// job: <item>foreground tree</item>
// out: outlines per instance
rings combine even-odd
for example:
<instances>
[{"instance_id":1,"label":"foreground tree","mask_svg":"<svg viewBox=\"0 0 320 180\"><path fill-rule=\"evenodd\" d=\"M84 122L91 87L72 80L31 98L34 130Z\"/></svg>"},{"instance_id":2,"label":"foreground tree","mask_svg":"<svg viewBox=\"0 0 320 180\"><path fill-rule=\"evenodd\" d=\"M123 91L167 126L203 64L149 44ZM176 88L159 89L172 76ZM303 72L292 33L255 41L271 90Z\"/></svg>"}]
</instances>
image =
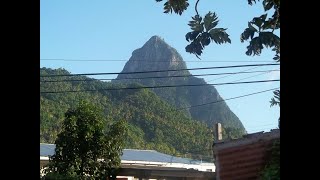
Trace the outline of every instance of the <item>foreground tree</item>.
<instances>
[{"instance_id":1,"label":"foreground tree","mask_svg":"<svg viewBox=\"0 0 320 180\"><path fill-rule=\"evenodd\" d=\"M50 159L48 171L50 171L44 179L62 179L60 178L69 179L115 179L115 171L120 165L120 158L124 144L124 137L127 130L125 121L119 121L106 128L104 119L102 114L102 110L86 102L81 101L76 109L70 109L65 114L62 131L55 142L56 146L55 153Z\"/></svg>"}]
</instances>

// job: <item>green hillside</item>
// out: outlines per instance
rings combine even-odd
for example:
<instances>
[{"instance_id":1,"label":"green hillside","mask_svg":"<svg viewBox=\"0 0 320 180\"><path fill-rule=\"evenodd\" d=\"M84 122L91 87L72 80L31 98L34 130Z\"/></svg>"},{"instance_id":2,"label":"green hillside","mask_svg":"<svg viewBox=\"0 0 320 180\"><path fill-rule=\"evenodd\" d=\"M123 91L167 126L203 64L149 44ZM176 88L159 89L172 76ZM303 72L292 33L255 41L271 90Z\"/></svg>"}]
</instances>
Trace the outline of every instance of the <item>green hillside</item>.
<instances>
[{"instance_id":1,"label":"green hillside","mask_svg":"<svg viewBox=\"0 0 320 180\"><path fill-rule=\"evenodd\" d=\"M211 147L213 140L212 133L206 124L192 119L183 112L179 111L156 95L155 93L146 89L138 90L95 91L91 92L40 94L40 142L49 143L53 144L60 130L64 115L68 108L76 106L79 100L87 100L94 104L103 108L107 123L121 119L126 119L129 123L129 130L126 142L126 148L143 149L153 149L165 153L203 159L209 158L211 153ZM49 91L78 90L99 89L123 86L119 84L94 80L94 81L43 82L40 83L40 92ZM46 68L40 68L40 75L69 74L66 70L60 69L55 70ZM90 79L79 75L78 77L44 77L40 80ZM125 86L141 86L138 84L131 84Z\"/></svg>"}]
</instances>

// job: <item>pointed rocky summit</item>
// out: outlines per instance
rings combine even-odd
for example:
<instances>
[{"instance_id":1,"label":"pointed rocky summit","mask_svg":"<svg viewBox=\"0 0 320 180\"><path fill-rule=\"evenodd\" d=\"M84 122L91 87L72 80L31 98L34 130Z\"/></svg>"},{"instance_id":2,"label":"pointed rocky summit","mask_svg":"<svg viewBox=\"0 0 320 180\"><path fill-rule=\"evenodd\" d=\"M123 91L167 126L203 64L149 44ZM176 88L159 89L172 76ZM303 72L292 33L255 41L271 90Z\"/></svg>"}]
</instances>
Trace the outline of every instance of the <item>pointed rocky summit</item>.
<instances>
[{"instance_id":1,"label":"pointed rocky summit","mask_svg":"<svg viewBox=\"0 0 320 180\"><path fill-rule=\"evenodd\" d=\"M124 67L122 72L126 72L149 71L164 70L173 69L183 69L187 68L186 65L181 56L178 52L164 41L161 37L157 36L152 36L142 47L133 51L131 57ZM147 74L127 75L121 75L121 73L118 77L119 79L124 78L133 77L144 77L149 76L152 74ZM159 76L174 75L184 73L188 73L184 71L185 72L177 72L161 73L153 74L151 76Z\"/></svg>"}]
</instances>

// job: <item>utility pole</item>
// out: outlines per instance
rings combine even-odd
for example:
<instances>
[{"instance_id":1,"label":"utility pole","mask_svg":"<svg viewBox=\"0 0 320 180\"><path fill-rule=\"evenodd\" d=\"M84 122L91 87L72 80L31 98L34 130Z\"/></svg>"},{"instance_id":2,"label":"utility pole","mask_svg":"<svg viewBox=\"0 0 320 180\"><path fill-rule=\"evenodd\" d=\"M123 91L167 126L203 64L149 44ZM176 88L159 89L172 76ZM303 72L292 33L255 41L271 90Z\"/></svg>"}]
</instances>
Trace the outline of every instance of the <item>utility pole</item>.
<instances>
[{"instance_id":1,"label":"utility pole","mask_svg":"<svg viewBox=\"0 0 320 180\"><path fill-rule=\"evenodd\" d=\"M216 141L221 141L222 139L222 128L221 123L216 123L215 128L215 133L216 131L215 135Z\"/></svg>"}]
</instances>

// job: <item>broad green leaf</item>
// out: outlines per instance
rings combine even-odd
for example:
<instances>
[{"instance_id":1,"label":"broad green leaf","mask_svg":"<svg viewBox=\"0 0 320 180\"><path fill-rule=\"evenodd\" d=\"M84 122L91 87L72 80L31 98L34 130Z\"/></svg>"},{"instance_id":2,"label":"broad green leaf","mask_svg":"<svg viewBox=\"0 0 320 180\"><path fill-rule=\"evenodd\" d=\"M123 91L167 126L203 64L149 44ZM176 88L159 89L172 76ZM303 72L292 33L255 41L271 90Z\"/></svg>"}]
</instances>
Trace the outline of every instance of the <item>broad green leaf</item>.
<instances>
[{"instance_id":1,"label":"broad green leaf","mask_svg":"<svg viewBox=\"0 0 320 180\"><path fill-rule=\"evenodd\" d=\"M209 12L205 17L204 20L204 24L206 31L208 31L217 26L217 25L219 21L217 20L218 18L215 13L213 13Z\"/></svg>"},{"instance_id":2,"label":"broad green leaf","mask_svg":"<svg viewBox=\"0 0 320 180\"><path fill-rule=\"evenodd\" d=\"M252 18L254 19L250 22L256 25L257 27L261 28L262 25L264 21L260 18L256 17L254 18Z\"/></svg>"},{"instance_id":3,"label":"broad green leaf","mask_svg":"<svg viewBox=\"0 0 320 180\"><path fill-rule=\"evenodd\" d=\"M255 32L258 32L258 30L254 27L252 25L249 21L248 24L249 29Z\"/></svg>"},{"instance_id":4,"label":"broad green leaf","mask_svg":"<svg viewBox=\"0 0 320 180\"><path fill-rule=\"evenodd\" d=\"M186 0L176 0L172 1L168 1L165 3L164 4L164 11L165 9L164 13L168 13L170 12L171 14L173 10L176 14L182 15L180 14L182 14L184 10L186 10L189 5L188 1ZM159 2L161 1L156 1Z\"/></svg>"},{"instance_id":5,"label":"broad green leaf","mask_svg":"<svg viewBox=\"0 0 320 180\"><path fill-rule=\"evenodd\" d=\"M274 1L272 0L264 0L263 3L264 10L267 11L271 9L274 5Z\"/></svg>"},{"instance_id":6,"label":"broad green leaf","mask_svg":"<svg viewBox=\"0 0 320 180\"><path fill-rule=\"evenodd\" d=\"M264 14L259 17L262 21L266 21L265 20L267 16L267 14Z\"/></svg>"},{"instance_id":7,"label":"broad green leaf","mask_svg":"<svg viewBox=\"0 0 320 180\"><path fill-rule=\"evenodd\" d=\"M228 34L224 31L227 29L221 28L217 28L213 29L209 32L210 34L211 39L216 43L218 44L227 43L231 43L231 41Z\"/></svg>"},{"instance_id":8,"label":"broad green leaf","mask_svg":"<svg viewBox=\"0 0 320 180\"><path fill-rule=\"evenodd\" d=\"M241 42L245 42L244 41L249 39L250 38L251 40L254 36L255 31L256 33L256 29L248 28L246 28L244 32L241 34L240 38Z\"/></svg>"}]
</instances>

